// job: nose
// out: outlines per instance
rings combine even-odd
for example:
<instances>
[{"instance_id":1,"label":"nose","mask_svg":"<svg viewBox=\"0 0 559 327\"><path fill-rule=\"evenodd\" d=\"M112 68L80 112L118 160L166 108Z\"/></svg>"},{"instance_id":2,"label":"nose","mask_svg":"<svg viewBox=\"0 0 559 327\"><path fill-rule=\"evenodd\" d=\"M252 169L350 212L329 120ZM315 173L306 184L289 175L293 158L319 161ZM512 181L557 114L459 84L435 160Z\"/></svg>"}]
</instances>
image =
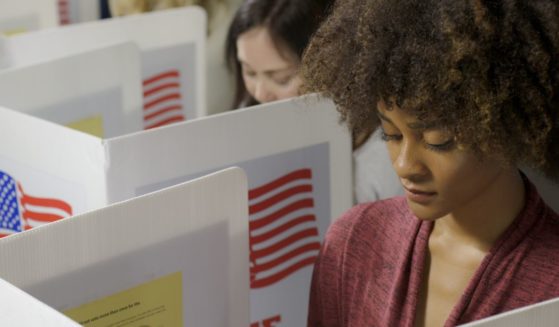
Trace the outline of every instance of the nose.
<instances>
[{"instance_id":1,"label":"nose","mask_svg":"<svg viewBox=\"0 0 559 327\"><path fill-rule=\"evenodd\" d=\"M260 103L265 103L273 101L277 100L276 99L273 92L271 92L271 91L264 81L258 81L256 85L254 95L255 99Z\"/></svg>"},{"instance_id":2,"label":"nose","mask_svg":"<svg viewBox=\"0 0 559 327\"><path fill-rule=\"evenodd\" d=\"M409 141L402 141L396 150L395 157L393 160L393 167L397 175L402 179L418 182L428 174L428 170L422 161L417 147L422 145L415 144Z\"/></svg>"}]
</instances>

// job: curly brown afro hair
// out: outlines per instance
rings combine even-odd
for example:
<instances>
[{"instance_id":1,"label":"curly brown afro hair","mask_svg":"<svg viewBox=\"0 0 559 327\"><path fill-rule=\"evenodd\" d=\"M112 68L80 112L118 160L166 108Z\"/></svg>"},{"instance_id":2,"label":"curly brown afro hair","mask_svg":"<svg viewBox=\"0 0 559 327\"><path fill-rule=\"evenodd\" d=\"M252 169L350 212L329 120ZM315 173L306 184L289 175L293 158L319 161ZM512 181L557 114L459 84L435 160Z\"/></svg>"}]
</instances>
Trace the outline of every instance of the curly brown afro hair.
<instances>
[{"instance_id":1,"label":"curly brown afro hair","mask_svg":"<svg viewBox=\"0 0 559 327\"><path fill-rule=\"evenodd\" d=\"M508 163L535 168L550 177L557 178L559 161L559 1L551 0L357 0L339 0L331 14L314 36L303 58L303 75L306 81L306 91L320 92L335 101L342 116L355 135L368 134L380 124L375 110L380 99L397 106L421 120L453 131L460 144L483 155L497 154Z\"/></svg>"}]
</instances>

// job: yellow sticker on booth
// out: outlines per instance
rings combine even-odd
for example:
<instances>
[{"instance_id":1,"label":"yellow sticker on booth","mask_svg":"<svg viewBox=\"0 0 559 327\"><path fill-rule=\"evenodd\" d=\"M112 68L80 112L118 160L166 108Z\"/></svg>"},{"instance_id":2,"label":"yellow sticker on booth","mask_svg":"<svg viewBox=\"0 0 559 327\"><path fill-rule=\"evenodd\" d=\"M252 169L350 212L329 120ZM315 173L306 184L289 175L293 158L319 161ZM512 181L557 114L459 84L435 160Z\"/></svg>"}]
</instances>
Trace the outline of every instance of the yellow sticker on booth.
<instances>
[{"instance_id":1,"label":"yellow sticker on booth","mask_svg":"<svg viewBox=\"0 0 559 327\"><path fill-rule=\"evenodd\" d=\"M104 138L103 120L102 116L98 115L100 116L95 116L84 119L67 124L66 126L101 138Z\"/></svg>"},{"instance_id":2,"label":"yellow sticker on booth","mask_svg":"<svg viewBox=\"0 0 559 327\"><path fill-rule=\"evenodd\" d=\"M177 272L107 297L63 312L69 317L83 326L95 327L156 326L183 326L182 303L182 272Z\"/></svg>"},{"instance_id":3,"label":"yellow sticker on booth","mask_svg":"<svg viewBox=\"0 0 559 327\"><path fill-rule=\"evenodd\" d=\"M11 36L23 34L28 32L29 31L25 28L21 27L22 28L14 28L6 30L3 31L2 34L9 37Z\"/></svg>"}]
</instances>

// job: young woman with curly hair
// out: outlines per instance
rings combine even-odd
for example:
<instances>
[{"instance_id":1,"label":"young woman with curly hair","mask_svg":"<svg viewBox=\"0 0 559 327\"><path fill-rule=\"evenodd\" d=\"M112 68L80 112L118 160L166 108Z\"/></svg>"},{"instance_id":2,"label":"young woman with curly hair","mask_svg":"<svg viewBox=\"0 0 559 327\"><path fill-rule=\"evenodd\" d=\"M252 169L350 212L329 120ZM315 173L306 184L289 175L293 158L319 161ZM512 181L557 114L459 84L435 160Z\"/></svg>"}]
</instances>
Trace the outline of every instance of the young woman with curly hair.
<instances>
[{"instance_id":1,"label":"young woman with curly hair","mask_svg":"<svg viewBox=\"0 0 559 327\"><path fill-rule=\"evenodd\" d=\"M529 167L557 180L559 169L559 2L552 0L523 1L519 0L486 1L482 0L345 0L338 2L332 13L313 39L303 61L303 72L308 90L317 91L333 99L354 134L367 133L380 126L394 167L407 196L356 206L334 223L329 230L314 272L308 326L454 326L559 296L559 216L544 203L533 185L517 167Z\"/></svg>"}]
</instances>

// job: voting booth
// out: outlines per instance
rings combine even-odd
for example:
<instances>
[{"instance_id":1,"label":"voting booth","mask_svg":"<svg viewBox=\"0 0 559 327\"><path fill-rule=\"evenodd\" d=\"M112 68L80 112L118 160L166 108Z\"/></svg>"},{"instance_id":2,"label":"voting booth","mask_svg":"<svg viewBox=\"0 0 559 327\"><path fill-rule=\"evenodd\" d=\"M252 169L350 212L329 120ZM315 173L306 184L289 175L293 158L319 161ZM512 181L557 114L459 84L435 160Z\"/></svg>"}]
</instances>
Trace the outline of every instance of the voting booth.
<instances>
[{"instance_id":1,"label":"voting booth","mask_svg":"<svg viewBox=\"0 0 559 327\"><path fill-rule=\"evenodd\" d=\"M91 212L0 240L0 277L53 308L64 313L83 326L123 326L131 324L138 326L156 326L245 327L249 325L248 216L246 175L240 168L232 168L215 174Z\"/></svg>"},{"instance_id":2,"label":"voting booth","mask_svg":"<svg viewBox=\"0 0 559 327\"><path fill-rule=\"evenodd\" d=\"M554 327L558 325L559 319L559 298L539 303L507 312L481 320L460 326L465 327L523 327L527 326L534 327Z\"/></svg>"},{"instance_id":3,"label":"voting booth","mask_svg":"<svg viewBox=\"0 0 559 327\"><path fill-rule=\"evenodd\" d=\"M101 137L113 137L143 130L142 89L141 83L139 50L135 44L128 42L71 55L48 61L21 67L0 70L0 105L92 134Z\"/></svg>"},{"instance_id":4,"label":"voting booth","mask_svg":"<svg viewBox=\"0 0 559 327\"><path fill-rule=\"evenodd\" d=\"M27 32L43 28L57 26L58 24L57 0L0 0L0 34L9 35L13 35Z\"/></svg>"},{"instance_id":5,"label":"voting booth","mask_svg":"<svg viewBox=\"0 0 559 327\"><path fill-rule=\"evenodd\" d=\"M22 208L23 218L17 227L22 230L48 220L40 214L53 209L59 216L47 216L53 221L66 216L63 207L75 214L152 192L233 165L243 168L248 176L250 225L250 248L251 314L251 322L255 323L278 318L284 325L305 325L312 267L328 225L352 205L351 166L351 140L347 128L339 123L334 103L311 96L235 111L114 138L101 139L10 110L0 110L0 138L14 141L0 143L0 170L5 174L14 198L25 196L58 201L58 209Z\"/></svg>"},{"instance_id":6,"label":"voting booth","mask_svg":"<svg viewBox=\"0 0 559 327\"><path fill-rule=\"evenodd\" d=\"M141 49L143 108L143 124L145 129L152 128L206 115L205 98L206 94L205 75L205 42L207 27L205 11L198 7L189 7L97 21L67 26L63 28L40 31L12 37L7 42L7 48L11 51L12 66L21 66L118 43L132 41Z\"/></svg>"}]
</instances>

